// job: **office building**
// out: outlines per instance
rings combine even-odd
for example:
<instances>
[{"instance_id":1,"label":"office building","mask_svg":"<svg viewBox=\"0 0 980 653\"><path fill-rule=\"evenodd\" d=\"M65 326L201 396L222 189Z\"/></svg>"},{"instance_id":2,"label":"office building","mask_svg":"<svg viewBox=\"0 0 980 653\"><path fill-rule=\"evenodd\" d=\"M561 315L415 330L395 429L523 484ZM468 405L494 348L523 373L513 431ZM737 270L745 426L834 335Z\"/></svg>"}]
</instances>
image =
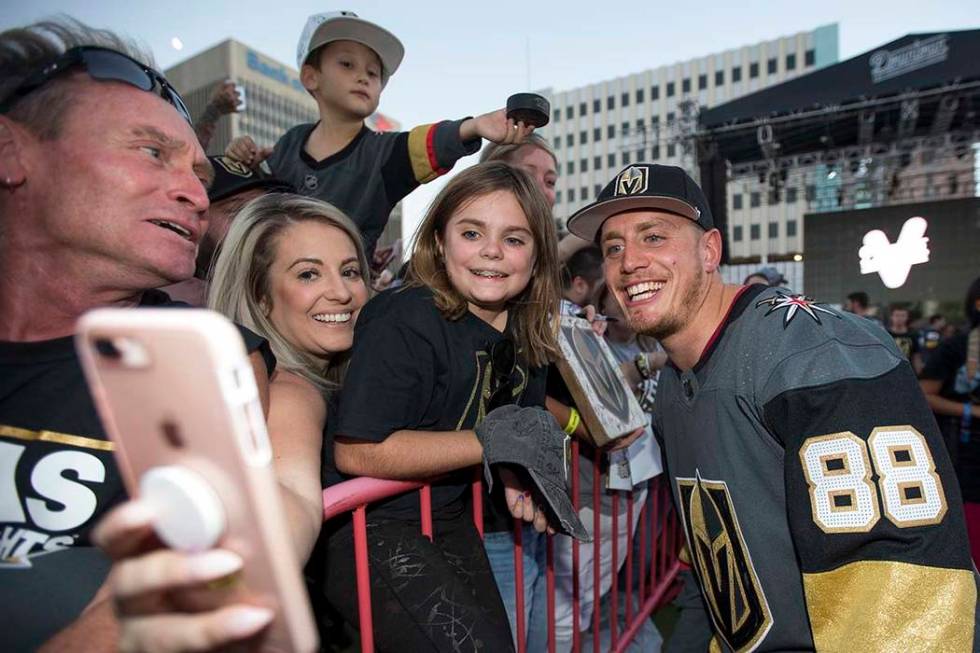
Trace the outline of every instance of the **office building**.
<instances>
[{"instance_id":1,"label":"office building","mask_svg":"<svg viewBox=\"0 0 980 653\"><path fill-rule=\"evenodd\" d=\"M688 60L652 68L573 89L558 91L549 88L540 92L551 100L551 122L540 131L553 147L561 164L555 213L561 227L569 215L591 201L616 172L632 162L642 161L683 166L697 176L694 142L698 112L839 61L838 26L833 24L807 31ZM791 252L798 248L799 221L805 210L803 204L783 200L779 207L769 206L771 218L782 226L775 248ZM762 200L740 189L733 189L747 205ZM788 227L795 219L796 227Z\"/></svg>"}]
</instances>

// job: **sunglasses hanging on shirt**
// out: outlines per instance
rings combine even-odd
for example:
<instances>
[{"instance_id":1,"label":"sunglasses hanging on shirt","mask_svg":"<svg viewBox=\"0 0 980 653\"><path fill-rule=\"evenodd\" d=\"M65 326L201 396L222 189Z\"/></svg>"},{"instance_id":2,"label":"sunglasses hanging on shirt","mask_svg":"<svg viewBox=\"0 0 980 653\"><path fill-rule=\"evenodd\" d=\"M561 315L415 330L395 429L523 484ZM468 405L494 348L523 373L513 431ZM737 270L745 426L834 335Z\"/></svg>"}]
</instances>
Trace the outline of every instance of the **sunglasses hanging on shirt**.
<instances>
[{"instance_id":1,"label":"sunglasses hanging on shirt","mask_svg":"<svg viewBox=\"0 0 980 653\"><path fill-rule=\"evenodd\" d=\"M494 343L490 350L491 377L490 382L490 393L486 403L486 409L488 413L494 409L513 402L513 379L517 364L517 355L515 343L509 338L505 338Z\"/></svg>"}]
</instances>

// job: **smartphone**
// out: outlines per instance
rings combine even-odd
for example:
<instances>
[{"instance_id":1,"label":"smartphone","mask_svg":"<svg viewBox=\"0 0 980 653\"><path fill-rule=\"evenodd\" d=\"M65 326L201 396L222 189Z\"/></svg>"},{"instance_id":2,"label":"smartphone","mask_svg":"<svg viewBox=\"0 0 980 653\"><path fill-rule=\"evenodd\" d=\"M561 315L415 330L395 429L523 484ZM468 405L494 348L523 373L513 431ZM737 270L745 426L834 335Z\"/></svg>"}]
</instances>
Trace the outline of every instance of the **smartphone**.
<instances>
[{"instance_id":1,"label":"smartphone","mask_svg":"<svg viewBox=\"0 0 980 653\"><path fill-rule=\"evenodd\" d=\"M150 502L159 517L153 526L163 542L182 550L201 550L216 546L236 552L245 560L243 570L232 580L211 587L207 595L221 604L246 603L276 609L276 618L263 635L263 651L316 651L317 635L300 567L291 544L272 464L272 454L253 372L240 334L228 320L211 310L171 309L95 309L80 319L75 341L88 384L106 430L115 447L115 456L130 495Z\"/></svg>"},{"instance_id":2,"label":"smartphone","mask_svg":"<svg viewBox=\"0 0 980 653\"><path fill-rule=\"evenodd\" d=\"M236 90L239 97L239 101L236 107L236 112L244 112L247 106L246 95L246 90L244 86L240 84L236 84Z\"/></svg>"}]
</instances>

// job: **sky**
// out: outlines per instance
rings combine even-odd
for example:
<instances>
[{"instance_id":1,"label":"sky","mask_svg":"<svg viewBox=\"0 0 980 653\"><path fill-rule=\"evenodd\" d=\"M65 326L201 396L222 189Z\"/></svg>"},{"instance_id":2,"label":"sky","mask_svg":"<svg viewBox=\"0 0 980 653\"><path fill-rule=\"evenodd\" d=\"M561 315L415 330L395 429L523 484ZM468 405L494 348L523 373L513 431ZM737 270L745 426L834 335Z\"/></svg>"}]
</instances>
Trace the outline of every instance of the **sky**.
<instances>
[{"instance_id":1,"label":"sky","mask_svg":"<svg viewBox=\"0 0 980 653\"><path fill-rule=\"evenodd\" d=\"M382 94L379 110L400 122L404 128L441 119L476 115L502 107L511 93L548 87L560 91L835 23L839 25L841 61L909 33L980 28L980 17L975 0L823 0L812 2L741 1L664 2L660 0L626 2L546 1L512 3L415 1L411 2L346 1L337 5L300 1L278 3L249 0L170 0L163 2L104 0L37 0L4 4L0 29L19 26L63 12L95 26L113 29L143 42L153 53L162 70L231 36L278 60L295 66L297 40L309 14L347 9L394 32L406 46L405 60ZM446 178L420 188L404 200L404 233L408 234ZM184 43L179 52L170 43L175 36ZM456 171L476 160L472 157L456 165Z\"/></svg>"}]
</instances>

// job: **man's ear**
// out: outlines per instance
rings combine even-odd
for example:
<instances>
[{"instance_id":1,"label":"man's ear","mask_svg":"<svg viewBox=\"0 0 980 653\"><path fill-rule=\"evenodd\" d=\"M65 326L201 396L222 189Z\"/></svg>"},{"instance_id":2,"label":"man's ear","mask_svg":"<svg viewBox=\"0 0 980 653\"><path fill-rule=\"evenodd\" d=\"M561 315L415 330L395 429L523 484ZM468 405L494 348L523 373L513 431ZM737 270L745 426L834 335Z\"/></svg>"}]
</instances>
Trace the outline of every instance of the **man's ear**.
<instances>
[{"instance_id":1,"label":"man's ear","mask_svg":"<svg viewBox=\"0 0 980 653\"><path fill-rule=\"evenodd\" d=\"M28 133L14 121L0 114L0 186L7 188L13 188L21 185L26 181L27 173L24 163L24 152L25 140L30 137Z\"/></svg>"},{"instance_id":2,"label":"man's ear","mask_svg":"<svg viewBox=\"0 0 980 653\"><path fill-rule=\"evenodd\" d=\"M722 237L720 231L714 228L701 235L701 247L702 251L704 268L706 272L716 272L720 265L722 253Z\"/></svg>"}]
</instances>

